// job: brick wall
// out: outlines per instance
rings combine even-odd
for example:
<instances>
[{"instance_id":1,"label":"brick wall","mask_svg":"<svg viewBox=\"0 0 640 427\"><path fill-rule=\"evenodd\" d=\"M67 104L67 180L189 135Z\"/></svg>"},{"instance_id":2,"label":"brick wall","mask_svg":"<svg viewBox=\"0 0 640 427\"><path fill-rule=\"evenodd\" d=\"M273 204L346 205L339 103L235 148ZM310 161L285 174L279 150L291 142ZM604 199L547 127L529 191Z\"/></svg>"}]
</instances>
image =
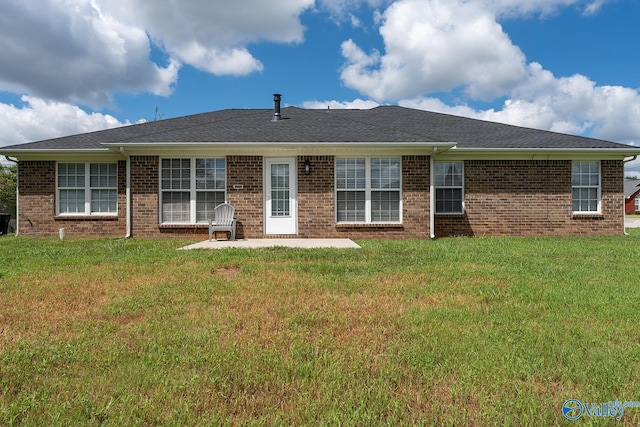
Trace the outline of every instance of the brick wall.
<instances>
[{"instance_id":1,"label":"brick wall","mask_svg":"<svg viewBox=\"0 0 640 427\"><path fill-rule=\"evenodd\" d=\"M263 236L263 160L262 156L228 156L226 160L227 168L227 201L236 208L236 218L238 219L237 238L259 238Z\"/></svg>"},{"instance_id":2,"label":"brick wall","mask_svg":"<svg viewBox=\"0 0 640 427\"><path fill-rule=\"evenodd\" d=\"M301 156L297 158L298 164L298 231L299 237L316 237L321 236L336 237L335 220L334 175L334 156ZM304 175L304 163L308 160L311 166L309 175Z\"/></svg>"},{"instance_id":3,"label":"brick wall","mask_svg":"<svg viewBox=\"0 0 640 427\"><path fill-rule=\"evenodd\" d=\"M331 156L299 156L298 162L299 237L326 237L360 239L375 238L382 239L425 238L429 236L429 156L402 156L402 189L403 221L401 225L379 225L335 224L335 158ZM306 177L303 172L304 163L307 159L311 164L311 174Z\"/></svg>"},{"instance_id":4,"label":"brick wall","mask_svg":"<svg viewBox=\"0 0 640 427\"><path fill-rule=\"evenodd\" d=\"M573 216L571 204L571 161L517 161L465 160L465 215L436 215L436 235L548 235L623 234L623 163L619 161L602 161L602 215ZM403 225L335 225L334 156L298 156L298 237L345 237L355 239L378 238L429 238L429 156L402 156L403 202ZM25 235L57 236L59 228L65 228L67 236L124 236L126 229L126 204L125 161L118 162L118 216L113 218L55 217L55 161L22 161L19 166L20 204L20 232ZM208 237L206 224L159 226L159 156L131 156L132 236L142 238L171 237ZM239 221L238 238L264 238L263 185L263 156L227 156L227 201L236 207L236 216ZM303 169L306 159L311 162L311 175L304 175Z\"/></svg>"},{"instance_id":5,"label":"brick wall","mask_svg":"<svg viewBox=\"0 0 640 427\"><path fill-rule=\"evenodd\" d=\"M131 232L133 237L141 237L145 238L154 237L161 237L165 235L172 235L177 231L182 234L183 230L173 230L171 229L161 230L159 226L159 156L130 156L131 178L131 202L133 214L132 217Z\"/></svg>"},{"instance_id":6,"label":"brick wall","mask_svg":"<svg viewBox=\"0 0 640 427\"><path fill-rule=\"evenodd\" d=\"M55 194L56 170L56 161L20 161L18 168L19 196L19 210L18 217L20 234L30 236L57 237L60 228L64 228L67 237L120 237L124 236L126 229L125 209L126 203L126 164L123 160L118 162L118 217L72 216L56 216Z\"/></svg>"},{"instance_id":7,"label":"brick wall","mask_svg":"<svg viewBox=\"0 0 640 427\"><path fill-rule=\"evenodd\" d=\"M160 225L159 200L159 188L160 160L158 156L131 156L132 205L133 207L132 236L146 238L171 237L194 237L204 239L208 237L208 229L206 224L171 225ZM262 179L263 160L262 156L228 156L226 160L227 170L227 202L233 205L236 209L236 216L238 220L237 239L262 237L263 223L263 215L262 202L263 194Z\"/></svg>"},{"instance_id":8,"label":"brick wall","mask_svg":"<svg viewBox=\"0 0 640 427\"><path fill-rule=\"evenodd\" d=\"M408 236L415 238L430 238L430 210L429 206L430 202L429 184L430 178L430 163L429 156L403 156L402 160L403 170L403 220L404 230Z\"/></svg>"},{"instance_id":9,"label":"brick wall","mask_svg":"<svg viewBox=\"0 0 640 427\"><path fill-rule=\"evenodd\" d=\"M346 225L336 226L335 221L335 195L334 191L335 161L333 156L298 156L298 236L269 236L273 237L332 238L404 238L411 237L420 238L429 236L429 183L429 156L403 156L403 225ZM238 238L264 238L263 164L264 160L261 156L227 156L227 201L236 207L236 217L239 221ZM308 159L311 165L311 173L304 176L304 163Z\"/></svg>"},{"instance_id":10,"label":"brick wall","mask_svg":"<svg viewBox=\"0 0 640 427\"><path fill-rule=\"evenodd\" d=\"M527 161L469 160L464 162L465 170L465 215L436 215L436 235L516 235L521 236L544 235L614 235L623 233L623 163L619 161L601 161L602 183L602 215L572 215L571 161Z\"/></svg>"}]
</instances>

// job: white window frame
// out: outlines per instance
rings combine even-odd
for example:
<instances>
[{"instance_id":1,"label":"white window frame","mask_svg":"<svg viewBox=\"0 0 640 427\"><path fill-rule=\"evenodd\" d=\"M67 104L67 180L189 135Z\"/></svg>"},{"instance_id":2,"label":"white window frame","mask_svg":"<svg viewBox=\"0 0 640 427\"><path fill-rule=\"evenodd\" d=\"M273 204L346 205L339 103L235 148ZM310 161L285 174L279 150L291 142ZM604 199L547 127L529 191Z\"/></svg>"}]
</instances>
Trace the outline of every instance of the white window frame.
<instances>
[{"instance_id":1,"label":"white window frame","mask_svg":"<svg viewBox=\"0 0 640 427\"><path fill-rule=\"evenodd\" d=\"M197 199L198 193L208 192L215 193L223 193L223 202L227 202L227 175L228 171L226 157L167 157L160 158L159 169L159 218L160 224L201 224L206 223L208 219L197 221ZM197 160L224 160L224 189L197 189ZM178 189L163 189L163 163L166 159L170 161L177 160L184 161L189 160L189 189L182 188ZM189 221L177 222L166 221L163 217L163 197L164 193L186 193L189 192Z\"/></svg>"},{"instance_id":2,"label":"white window frame","mask_svg":"<svg viewBox=\"0 0 640 427\"><path fill-rule=\"evenodd\" d=\"M371 157L353 156L348 156L344 157L336 157L334 161L335 176L334 177L334 200L335 208L334 217L337 224L402 224L403 216L403 199L402 164L402 158L399 156L375 156ZM372 188L372 181L371 164L373 159L392 159L398 161L400 171L399 178L399 187L387 189ZM390 191L397 192L399 197L399 217L398 221L372 221L372 193L377 191ZM346 159L365 159L365 188L343 189L338 188L338 161ZM365 221L338 221L338 194L341 192L365 192Z\"/></svg>"},{"instance_id":3,"label":"white window frame","mask_svg":"<svg viewBox=\"0 0 640 427\"><path fill-rule=\"evenodd\" d=\"M56 162L56 216L117 216L119 207L118 204L118 166L117 162ZM61 164L70 165L84 165L84 182L83 186L73 187L60 187L59 178ZM116 182L115 186L91 186L91 165L101 165L103 164L115 165L116 171L115 170ZM61 190L84 190L84 211L80 212L61 212L60 204L61 198ZM92 207L92 191L107 190L115 191L116 195L115 209L114 212L93 212Z\"/></svg>"},{"instance_id":4,"label":"white window frame","mask_svg":"<svg viewBox=\"0 0 640 427\"><path fill-rule=\"evenodd\" d=\"M601 203L602 199L601 195L602 181L602 169L600 161L572 161L571 181L572 185L571 200L572 213L578 215L601 214ZM596 210L573 210L574 201L573 193L575 189L597 189L597 205ZM574 184L574 166L581 163L586 163L597 164L598 168L598 181L597 185L591 184Z\"/></svg>"},{"instance_id":5,"label":"white window frame","mask_svg":"<svg viewBox=\"0 0 640 427\"><path fill-rule=\"evenodd\" d=\"M464 214L465 210L465 168L464 161L434 161L434 176L435 202L435 206L433 207L435 214L440 215L457 215ZM442 212L437 211L438 200L437 195L439 189L457 189L461 190L461 206L460 211ZM437 171L437 164L450 164L452 163L456 163L461 165L461 171L462 180L461 185L437 185L438 178Z\"/></svg>"}]
</instances>

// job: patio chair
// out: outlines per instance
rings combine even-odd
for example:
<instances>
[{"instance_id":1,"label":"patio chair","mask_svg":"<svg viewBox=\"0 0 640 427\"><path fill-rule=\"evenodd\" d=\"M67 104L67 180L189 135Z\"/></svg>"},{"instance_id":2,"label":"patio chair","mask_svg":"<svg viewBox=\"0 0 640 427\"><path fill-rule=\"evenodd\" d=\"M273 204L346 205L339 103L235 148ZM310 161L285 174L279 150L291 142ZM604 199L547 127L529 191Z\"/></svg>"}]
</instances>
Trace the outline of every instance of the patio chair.
<instances>
[{"instance_id":1,"label":"patio chair","mask_svg":"<svg viewBox=\"0 0 640 427\"><path fill-rule=\"evenodd\" d=\"M214 218L209 220L209 241L212 241L212 237L214 237L216 232L221 231L230 232L230 240L235 240L236 232L236 226L237 220L234 219L235 208L231 205L223 202L214 209Z\"/></svg>"}]
</instances>

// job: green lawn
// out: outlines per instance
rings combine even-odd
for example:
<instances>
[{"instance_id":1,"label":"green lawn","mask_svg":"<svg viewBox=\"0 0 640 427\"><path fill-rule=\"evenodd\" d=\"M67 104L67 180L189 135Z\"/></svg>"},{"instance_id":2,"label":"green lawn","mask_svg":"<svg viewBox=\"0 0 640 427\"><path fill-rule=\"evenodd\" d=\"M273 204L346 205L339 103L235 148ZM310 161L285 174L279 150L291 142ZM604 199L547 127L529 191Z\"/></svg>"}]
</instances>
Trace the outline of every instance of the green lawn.
<instances>
[{"instance_id":1,"label":"green lawn","mask_svg":"<svg viewBox=\"0 0 640 427\"><path fill-rule=\"evenodd\" d=\"M640 230L632 230L630 236L593 238L444 238L433 241L360 241L362 250L299 250L279 248L255 250L175 251L188 240L58 240L5 237L0 242L0 425L358 425L570 425L562 414L562 404L570 398L585 402L640 401L640 283L637 262L640 256ZM574 425L619 425L640 423L640 408L628 408L622 419L581 417Z\"/></svg>"}]
</instances>

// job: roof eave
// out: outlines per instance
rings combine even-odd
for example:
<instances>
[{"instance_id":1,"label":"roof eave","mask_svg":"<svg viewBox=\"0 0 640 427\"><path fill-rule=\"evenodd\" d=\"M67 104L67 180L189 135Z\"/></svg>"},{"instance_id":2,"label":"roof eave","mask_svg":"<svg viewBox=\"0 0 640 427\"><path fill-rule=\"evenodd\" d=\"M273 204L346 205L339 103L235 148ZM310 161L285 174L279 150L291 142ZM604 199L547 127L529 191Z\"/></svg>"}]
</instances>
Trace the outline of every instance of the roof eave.
<instances>
[{"instance_id":1,"label":"roof eave","mask_svg":"<svg viewBox=\"0 0 640 427\"><path fill-rule=\"evenodd\" d=\"M208 150L222 151L229 155L250 153L256 155L276 152L302 154L327 154L347 152L356 152L376 150L400 150L412 152L431 154L448 150L455 146L456 142L348 142L343 142L190 142L186 143L168 142L140 143L103 143L104 147L114 151L131 154L136 153L156 153L161 154L174 152L178 150L182 152L198 152Z\"/></svg>"},{"instance_id":2,"label":"roof eave","mask_svg":"<svg viewBox=\"0 0 640 427\"><path fill-rule=\"evenodd\" d=\"M47 149L43 150L25 149L14 149L4 150L0 147L0 155L7 157L12 157L21 160L37 160L60 159L66 159L103 157L116 158L114 157L123 158L125 157L121 154L117 153L113 151L102 148L94 149Z\"/></svg>"},{"instance_id":3,"label":"roof eave","mask_svg":"<svg viewBox=\"0 0 640 427\"><path fill-rule=\"evenodd\" d=\"M626 146L618 148L592 147L575 147L571 148L561 147L554 147L546 148L542 147L524 148L515 147L513 148L483 148L461 147L458 146L453 149L457 152L511 152L515 151L520 152L528 152L526 151L535 152L591 152L596 151L600 152L623 153L631 153L640 155L640 147Z\"/></svg>"},{"instance_id":4,"label":"roof eave","mask_svg":"<svg viewBox=\"0 0 640 427\"><path fill-rule=\"evenodd\" d=\"M229 155L250 153L254 154L280 152L303 154L327 154L352 152L356 153L370 151L400 151L443 155L470 155L474 157L496 156L500 157L509 156L521 157L530 155L539 158L545 154L553 157L564 156L589 156L626 157L640 155L640 147L608 148L460 148L453 142L275 142L194 142L190 143L161 142L157 143L101 143L104 148L88 149L47 149L43 150L27 149L18 149L0 150L0 155L12 157L22 160L38 160L66 158L112 157L124 158L126 154L141 153L152 153L163 154L171 152L197 152L209 150L223 151Z\"/></svg>"},{"instance_id":5,"label":"roof eave","mask_svg":"<svg viewBox=\"0 0 640 427\"><path fill-rule=\"evenodd\" d=\"M465 148L455 147L445 153L446 155L465 156L472 156L475 158L498 157L503 158L510 156L516 158L526 158L529 156L536 159L540 159L544 156L551 158L586 156L591 157L614 158L623 158L640 155L640 147L633 147L629 146L629 148L624 147L618 148Z\"/></svg>"}]
</instances>

